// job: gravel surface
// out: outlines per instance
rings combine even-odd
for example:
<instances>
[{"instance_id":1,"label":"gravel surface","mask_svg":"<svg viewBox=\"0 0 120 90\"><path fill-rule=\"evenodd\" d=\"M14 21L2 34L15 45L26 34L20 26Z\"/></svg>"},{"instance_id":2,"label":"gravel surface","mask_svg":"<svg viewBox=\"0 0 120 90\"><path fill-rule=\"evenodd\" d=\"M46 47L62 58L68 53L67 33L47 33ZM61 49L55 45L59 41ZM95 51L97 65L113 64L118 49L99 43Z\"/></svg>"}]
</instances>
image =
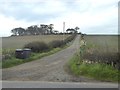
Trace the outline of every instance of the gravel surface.
<instances>
[{"instance_id":1,"label":"gravel surface","mask_svg":"<svg viewBox=\"0 0 120 90\"><path fill-rule=\"evenodd\" d=\"M77 36L72 45L69 47L56 53L49 56L43 57L45 58L40 59L30 62L16 66L10 68L4 69L2 71L2 78L3 80L16 81L42 81L59 82L98 82L98 81L88 78L82 76L78 77L74 76L71 74L66 71L68 71L66 67L66 64L78 49L79 48L79 44L80 36Z\"/></svg>"}]
</instances>

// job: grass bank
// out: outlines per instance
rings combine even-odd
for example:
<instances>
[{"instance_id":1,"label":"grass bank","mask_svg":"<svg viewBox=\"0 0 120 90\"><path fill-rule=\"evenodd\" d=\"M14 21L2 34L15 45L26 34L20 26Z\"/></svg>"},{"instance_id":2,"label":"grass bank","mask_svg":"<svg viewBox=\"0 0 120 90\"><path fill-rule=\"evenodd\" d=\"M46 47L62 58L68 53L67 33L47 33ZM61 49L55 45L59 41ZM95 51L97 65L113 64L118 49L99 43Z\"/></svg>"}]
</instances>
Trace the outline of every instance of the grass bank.
<instances>
[{"instance_id":1,"label":"grass bank","mask_svg":"<svg viewBox=\"0 0 120 90\"><path fill-rule=\"evenodd\" d=\"M120 75L120 71L119 71L111 66L105 64L95 63L90 64L86 63L82 63L82 61L80 65L77 65L78 59L79 61L79 57L76 53L71 59L68 64L71 72L75 75L78 76L82 76L80 75L93 78L97 80L103 81L118 82L119 79L120 81L120 77L117 77Z\"/></svg>"}]
</instances>

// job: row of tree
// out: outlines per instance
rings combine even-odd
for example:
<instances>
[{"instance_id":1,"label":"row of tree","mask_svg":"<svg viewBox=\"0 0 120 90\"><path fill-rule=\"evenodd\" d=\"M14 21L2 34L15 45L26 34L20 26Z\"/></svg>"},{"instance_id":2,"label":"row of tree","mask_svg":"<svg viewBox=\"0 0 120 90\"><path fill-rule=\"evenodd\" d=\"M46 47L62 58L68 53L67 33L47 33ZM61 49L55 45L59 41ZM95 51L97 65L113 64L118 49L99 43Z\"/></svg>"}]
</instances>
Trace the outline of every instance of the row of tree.
<instances>
[{"instance_id":1,"label":"row of tree","mask_svg":"<svg viewBox=\"0 0 120 90\"><path fill-rule=\"evenodd\" d=\"M56 34L60 34L60 32L56 30L52 30L54 29L54 25L52 24L47 25L43 24L38 25L40 26L36 25L33 25L29 27L26 28L28 29L21 28L23 27L15 28L11 30L12 36L17 36L30 35L45 35ZM73 28L75 29L71 28L68 28L66 31L66 33L77 33L77 30L80 28L78 27Z\"/></svg>"},{"instance_id":2,"label":"row of tree","mask_svg":"<svg viewBox=\"0 0 120 90\"><path fill-rule=\"evenodd\" d=\"M76 28L68 28L66 31L66 33L78 33L78 30L81 28L78 27L74 27Z\"/></svg>"}]
</instances>

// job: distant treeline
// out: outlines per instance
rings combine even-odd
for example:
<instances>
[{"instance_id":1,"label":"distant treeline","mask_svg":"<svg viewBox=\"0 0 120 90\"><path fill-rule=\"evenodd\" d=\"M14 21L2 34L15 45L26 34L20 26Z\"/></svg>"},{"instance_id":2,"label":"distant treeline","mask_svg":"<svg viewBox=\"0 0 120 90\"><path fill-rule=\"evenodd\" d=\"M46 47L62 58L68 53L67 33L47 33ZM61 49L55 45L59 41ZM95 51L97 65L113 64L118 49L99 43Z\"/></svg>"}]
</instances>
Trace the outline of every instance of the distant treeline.
<instances>
[{"instance_id":1,"label":"distant treeline","mask_svg":"<svg viewBox=\"0 0 120 90\"><path fill-rule=\"evenodd\" d=\"M52 24L47 25L43 24L39 24L41 25L33 25L26 28L26 29L21 27L15 28L11 30L12 35L10 36L18 36L31 35L45 35L58 34L63 34L63 33L58 31L59 30L54 30L54 25ZM78 33L77 29L78 31L79 29L79 27L75 27L74 29L72 28L68 28L64 33L67 34Z\"/></svg>"}]
</instances>

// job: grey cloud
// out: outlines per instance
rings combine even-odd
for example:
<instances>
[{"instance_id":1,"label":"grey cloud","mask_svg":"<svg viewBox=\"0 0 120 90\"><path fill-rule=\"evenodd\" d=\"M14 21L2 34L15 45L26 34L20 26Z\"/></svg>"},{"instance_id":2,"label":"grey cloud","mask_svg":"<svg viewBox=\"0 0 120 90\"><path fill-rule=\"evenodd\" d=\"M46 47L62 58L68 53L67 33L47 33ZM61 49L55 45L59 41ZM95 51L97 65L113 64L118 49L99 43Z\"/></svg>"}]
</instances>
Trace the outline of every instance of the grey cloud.
<instances>
[{"instance_id":1,"label":"grey cloud","mask_svg":"<svg viewBox=\"0 0 120 90\"><path fill-rule=\"evenodd\" d=\"M20 2L12 2L4 3L0 3L0 13L1 13L6 16L8 17L12 17L16 19L17 20L19 20L32 21L30 22L35 21L40 21L38 20L43 21L53 19L59 17L60 17L65 14L67 13L76 12L80 12L84 11L84 8L80 8L80 6L76 4L73 0L63 0L60 2L62 2L66 9L63 11L61 11L57 10L59 11L50 12L51 8L52 7L48 7L49 10L46 10L46 2L36 2L32 3L28 2L30 3ZM43 13L40 11L39 13L35 13L34 10L34 8L39 8L37 9L44 10L45 8L45 12ZM85 8L86 10L89 8ZM56 8L55 6L54 8Z\"/></svg>"},{"instance_id":2,"label":"grey cloud","mask_svg":"<svg viewBox=\"0 0 120 90\"><path fill-rule=\"evenodd\" d=\"M8 17L13 17L18 20L25 19L23 20L30 21L36 21L40 20L38 21L50 20L51 18L55 18L60 16L60 15L63 13L58 11L54 12L51 12L47 13L47 12L48 10L45 11L46 13L35 13L34 10L35 7L39 7L41 11L43 9L44 10L44 7L45 3L44 2L34 3L29 3L17 2L13 2L15 3L11 3L5 4L1 3L0 7L1 9L0 8L0 13L1 13Z\"/></svg>"}]
</instances>

